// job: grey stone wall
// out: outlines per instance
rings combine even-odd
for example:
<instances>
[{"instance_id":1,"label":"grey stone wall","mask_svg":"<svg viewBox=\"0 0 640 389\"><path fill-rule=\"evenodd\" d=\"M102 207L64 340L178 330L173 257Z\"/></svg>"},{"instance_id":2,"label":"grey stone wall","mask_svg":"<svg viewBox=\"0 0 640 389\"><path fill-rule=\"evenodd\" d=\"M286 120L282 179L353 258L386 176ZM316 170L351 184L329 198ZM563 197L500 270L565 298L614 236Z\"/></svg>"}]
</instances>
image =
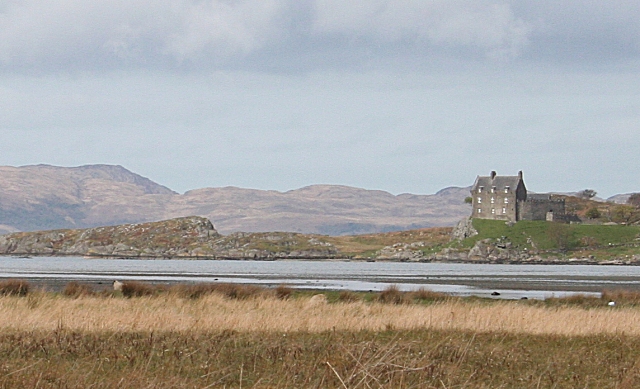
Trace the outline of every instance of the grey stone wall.
<instances>
[{"instance_id":1,"label":"grey stone wall","mask_svg":"<svg viewBox=\"0 0 640 389\"><path fill-rule=\"evenodd\" d=\"M554 220L564 220L565 212L565 204L564 200L538 200L528 199L528 200L519 202L520 220L547 220L547 212L553 212L554 216Z\"/></svg>"},{"instance_id":2,"label":"grey stone wall","mask_svg":"<svg viewBox=\"0 0 640 389\"><path fill-rule=\"evenodd\" d=\"M512 191L506 193L503 191L497 191L493 192L489 191L478 192L472 193L473 199L473 213L472 217L477 218L517 221L517 208L516 193Z\"/></svg>"}]
</instances>

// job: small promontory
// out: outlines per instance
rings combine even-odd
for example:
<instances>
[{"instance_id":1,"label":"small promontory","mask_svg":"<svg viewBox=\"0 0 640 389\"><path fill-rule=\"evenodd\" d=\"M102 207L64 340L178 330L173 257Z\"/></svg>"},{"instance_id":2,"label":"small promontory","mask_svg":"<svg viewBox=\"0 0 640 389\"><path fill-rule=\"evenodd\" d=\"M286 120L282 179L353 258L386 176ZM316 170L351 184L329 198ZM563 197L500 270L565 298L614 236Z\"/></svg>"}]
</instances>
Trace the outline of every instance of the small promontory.
<instances>
[{"instance_id":1,"label":"small promontory","mask_svg":"<svg viewBox=\"0 0 640 389\"><path fill-rule=\"evenodd\" d=\"M337 252L331 244L323 242L306 235L290 233L236 233L225 236L220 235L209 220L203 217L191 216L164 221L82 229L71 229L14 233L0 236L0 255L37 255L111 257L122 258L192 258L267 259L290 258L333 258Z\"/></svg>"}]
</instances>

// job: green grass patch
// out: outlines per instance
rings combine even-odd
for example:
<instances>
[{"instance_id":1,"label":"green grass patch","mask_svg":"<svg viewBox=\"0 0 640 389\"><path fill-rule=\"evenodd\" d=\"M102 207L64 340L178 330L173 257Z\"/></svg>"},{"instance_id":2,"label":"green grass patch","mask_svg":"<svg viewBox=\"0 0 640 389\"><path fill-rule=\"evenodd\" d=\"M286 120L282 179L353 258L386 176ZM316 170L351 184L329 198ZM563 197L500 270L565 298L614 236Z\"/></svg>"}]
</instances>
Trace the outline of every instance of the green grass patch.
<instances>
[{"instance_id":1,"label":"green grass patch","mask_svg":"<svg viewBox=\"0 0 640 389\"><path fill-rule=\"evenodd\" d=\"M473 225L479 234L460 243L464 247L471 247L477 242L484 239L499 240L510 242L511 246L516 249L561 250L575 250L583 248L595 249L600 248L606 248L612 255L639 251L630 250L626 245L640 243L640 226L609 225L562 224L543 221L521 221L511 225L502 221L482 219L473 219Z\"/></svg>"}]
</instances>

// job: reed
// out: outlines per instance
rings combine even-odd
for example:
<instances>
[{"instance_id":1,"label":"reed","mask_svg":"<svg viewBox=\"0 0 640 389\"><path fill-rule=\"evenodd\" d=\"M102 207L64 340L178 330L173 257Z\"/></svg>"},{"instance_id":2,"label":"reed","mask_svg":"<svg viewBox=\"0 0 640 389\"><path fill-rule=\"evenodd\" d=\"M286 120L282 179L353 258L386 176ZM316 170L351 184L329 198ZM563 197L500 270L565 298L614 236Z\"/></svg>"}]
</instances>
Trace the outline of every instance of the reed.
<instances>
[{"instance_id":1,"label":"reed","mask_svg":"<svg viewBox=\"0 0 640 389\"><path fill-rule=\"evenodd\" d=\"M307 331L316 333L329 330L360 331L364 330L377 331L388 329L408 330L419 329L458 330L480 332L496 332L565 335L619 334L640 335L640 311L632 307L602 307L585 309L579 306L553 306L517 301L499 301L488 303L483 301L445 300L427 304L392 304L359 301L328 304L309 304L309 297L300 297L283 300L271 295L261 294L251 298L232 299L218 293L207 294L196 299L180 297L171 293L132 298L118 298L111 294L80 296L71 300L60 295L35 291L26 298L11 296L0 297L0 330L52 330L60 327L85 331L184 331L194 329L201 331L221 330L283 332Z\"/></svg>"},{"instance_id":2,"label":"reed","mask_svg":"<svg viewBox=\"0 0 640 389\"><path fill-rule=\"evenodd\" d=\"M0 296L0 388L256 388L265 389L298 387L311 388L606 388L628 389L640 387L640 309L632 305L636 295L615 292L621 303L609 308L603 299L572 298L553 302L470 300L422 291L402 293L391 287L390 299L354 300L343 298L329 304L325 296L291 292L283 299L274 290L215 285L147 286L153 293L125 298L119 292L81 293L82 285L68 285L69 293L59 294L30 290L26 297L15 294ZM395 303L396 296L401 296L400 304Z\"/></svg>"},{"instance_id":3,"label":"reed","mask_svg":"<svg viewBox=\"0 0 640 389\"><path fill-rule=\"evenodd\" d=\"M640 338L621 335L573 337L499 333L477 333L461 331L414 330L373 331L339 331L282 333L278 332L208 331L189 330L177 332L137 331L91 332L58 328L48 331L0 331L0 388L264 388L456 388L477 389L500 388L604 388L631 389L640 386Z\"/></svg>"}]
</instances>

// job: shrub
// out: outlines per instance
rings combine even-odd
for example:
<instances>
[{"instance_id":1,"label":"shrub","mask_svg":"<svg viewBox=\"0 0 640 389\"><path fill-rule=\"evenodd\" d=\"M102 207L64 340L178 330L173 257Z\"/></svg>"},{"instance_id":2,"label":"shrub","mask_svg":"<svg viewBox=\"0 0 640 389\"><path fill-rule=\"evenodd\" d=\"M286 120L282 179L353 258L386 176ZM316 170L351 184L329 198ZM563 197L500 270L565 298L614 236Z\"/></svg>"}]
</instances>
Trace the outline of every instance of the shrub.
<instances>
[{"instance_id":1,"label":"shrub","mask_svg":"<svg viewBox=\"0 0 640 389\"><path fill-rule=\"evenodd\" d=\"M63 296L71 297L75 298L83 296L94 295L95 293L93 289L90 285L85 284L81 284L77 282L73 281L66 284L62 291Z\"/></svg>"},{"instance_id":2,"label":"shrub","mask_svg":"<svg viewBox=\"0 0 640 389\"><path fill-rule=\"evenodd\" d=\"M10 279L5 281L0 282L0 295L17 296L25 296L29 293L30 286L27 281L23 280Z\"/></svg>"},{"instance_id":3,"label":"shrub","mask_svg":"<svg viewBox=\"0 0 640 389\"><path fill-rule=\"evenodd\" d=\"M585 214L585 216L590 219L597 219L601 217L601 213L597 207L591 207Z\"/></svg>"}]
</instances>

